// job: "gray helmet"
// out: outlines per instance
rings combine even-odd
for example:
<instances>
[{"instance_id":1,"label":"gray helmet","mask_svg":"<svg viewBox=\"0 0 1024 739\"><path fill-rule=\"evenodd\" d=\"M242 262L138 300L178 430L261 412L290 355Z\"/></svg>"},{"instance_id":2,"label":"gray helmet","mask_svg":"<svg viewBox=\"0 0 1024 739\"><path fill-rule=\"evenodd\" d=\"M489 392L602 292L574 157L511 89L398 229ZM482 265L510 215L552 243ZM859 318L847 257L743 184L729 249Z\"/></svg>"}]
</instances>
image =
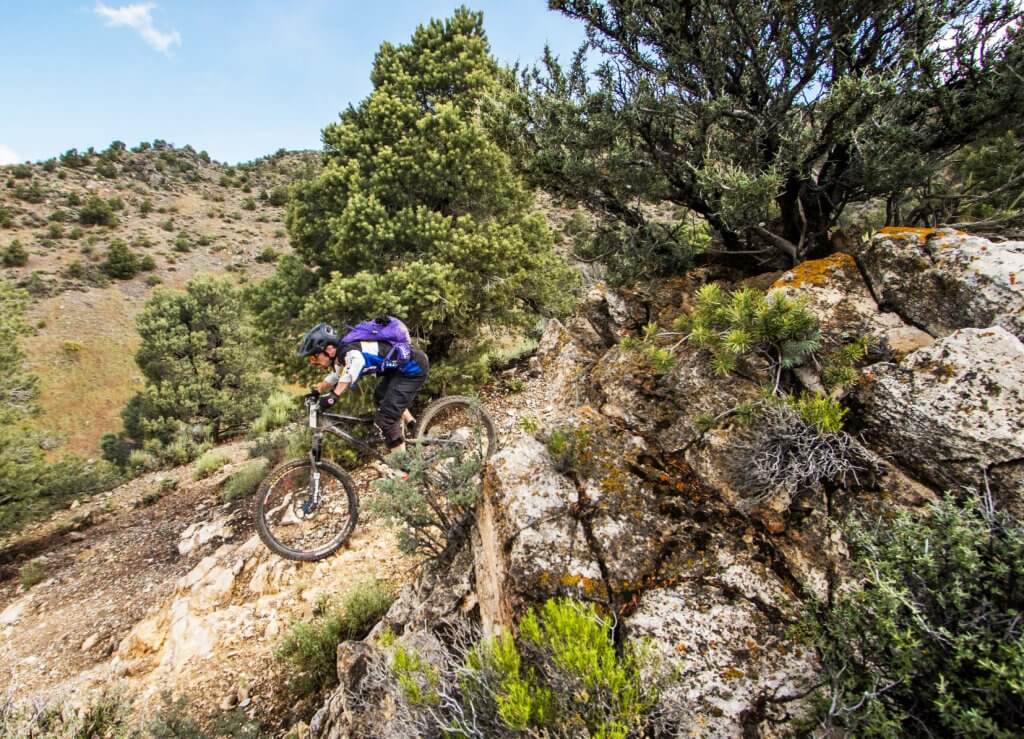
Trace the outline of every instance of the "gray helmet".
<instances>
[{"instance_id":1,"label":"gray helmet","mask_svg":"<svg viewBox=\"0 0 1024 739\"><path fill-rule=\"evenodd\" d=\"M309 330L304 336L297 353L299 357L305 357L321 353L329 345L336 345L339 338L337 333L328 323L319 323Z\"/></svg>"}]
</instances>

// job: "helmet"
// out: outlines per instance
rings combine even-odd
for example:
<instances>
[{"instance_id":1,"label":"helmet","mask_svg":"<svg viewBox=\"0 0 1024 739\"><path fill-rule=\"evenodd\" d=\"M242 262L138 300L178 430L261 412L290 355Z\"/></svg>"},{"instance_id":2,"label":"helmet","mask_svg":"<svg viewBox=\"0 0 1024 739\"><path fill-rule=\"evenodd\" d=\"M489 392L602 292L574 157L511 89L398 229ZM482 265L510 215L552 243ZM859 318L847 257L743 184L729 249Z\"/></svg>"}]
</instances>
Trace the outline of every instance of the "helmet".
<instances>
[{"instance_id":1,"label":"helmet","mask_svg":"<svg viewBox=\"0 0 1024 739\"><path fill-rule=\"evenodd\" d=\"M319 323L312 328L304 335L297 354L300 358L318 354L323 351L328 344L336 344L339 338L337 333L328 323Z\"/></svg>"}]
</instances>

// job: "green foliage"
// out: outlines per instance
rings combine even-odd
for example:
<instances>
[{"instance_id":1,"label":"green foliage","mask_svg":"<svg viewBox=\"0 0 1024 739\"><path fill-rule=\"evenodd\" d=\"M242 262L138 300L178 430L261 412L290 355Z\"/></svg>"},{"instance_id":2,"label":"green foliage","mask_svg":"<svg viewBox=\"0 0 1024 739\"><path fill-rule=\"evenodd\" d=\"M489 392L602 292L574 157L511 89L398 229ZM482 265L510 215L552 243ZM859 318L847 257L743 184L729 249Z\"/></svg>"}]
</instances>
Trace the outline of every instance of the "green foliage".
<instances>
[{"instance_id":1,"label":"green foliage","mask_svg":"<svg viewBox=\"0 0 1024 739\"><path fill-rule=\"evenodd\" d=\"M80 208L79 213L79 221L85 225L100 225L112 227L117 225L117 217L111 203L97 195L93 194L88 196Z\"/></svg>"},{"instance_id":2,"label":"green foliage","mask_svg":"<svg viewBox=\"0 0 1024 739\"><path fill-rule=\"evenodd\" d=\"M199 458L197 462L194 477L198 480L208 477L230 462L226 456L216 451L212 451Z\"/></svg>"},{"instance_id":3,"label":"green foliage","mask_svg":"<svg viewBox=\"0 0 1024 739\"><path fill-rule=\"evenodd\" d=\"M857 381L858 377L857 367L867 354L869 347L869 337L863 336L854 341L844 344L824 357L822 373L822 381L827 389L841 388L852 384Z\"/></svg>"},{"instance_id":4,"label":"green foliage","mask_svg":"<svg viewBox=\"0 0 1024 739\"><path fill-rule=\"evenodd\" d=\"M402 696L406 702L415 707L438 704L439 700L436 690L439 680L436 669L431 665L416 651L408 651L399 645L394 648L389 667L391 674L398 683Z\"/></svg>"},{"instance_id":5,"label":"green foliage","mask_svg":"<svg viewBox=\"0 0 1024 739\"><path fill-rule=\"evenodd\" d=\"M80 260L74 260L64 269L64 275L70 279L79 281L89 285L101 287L108 284L108 277L95 265L84 262Z\"/></svg>"},{"instance_id":6,"label":"green foliage","mask_svg":"<svg viewBox=\"0 0 1024 739\"><path fill-rule=\"evenodd\" d=\"M13 239L0 253L0 262L5 267L16 267L25 266L28 261L29 255L18 239Z\"/></svg>"},{"instance_id":7,"label":"green foliage","mask_svg":"<svg viewBox=\"0 0 1024 739\"><path fill-rule=\"evenodd\" d=\"M286 205L288 201L288 188L281 186L274 187L269 193L267 200L268 204L277 207L282 207Z\"/></svg>"},{"instance_id":8,"label":"green foliage","mask_svg":"<svg viewBox=\"0 0 1024 739\"><path fill-rule=\"evenodd\" d=\"M256 434L263 434L282 427L291 422L295 416L298 409L297 398L292 394L282 391L275 391L269 395L260 410L259 414L251 424L251 431Z\"/></svg>"},{"instance_id":9,"label":"green foliage","mask_svg":"<svg viewBox=\"0 0 1024 739\"><path fill-rule=\"evenodd\" d=\"M669 201L700 215L719 233L728 251L751 251L747 237L768 235L763 243L798 262L813 248L827 248L829 230L848 203L899 195L909 188L930 184L944 158L972 141L1018 125L1024 87L1018 72L1022 58L1021 9L1016 3L991 4L985 0L908 5L893 1L873 4L869 13L857 6L795 5L779 0L723 4L711 1L666 4L553 0L550 6L585 24L589 41L565 69L547 52L541 68L525 72L497 119L507 150L515 154L530 179L555 195L580 202L631 231L642 232L651 219L649 204ZM762 255L735 255L755 267ZM601 55L595 64L586 58L587 47ZM629 262L630 240L623 240L623 253ZM657 255L651 255L650 270L659 268Z\"/></svg>"},{"instance_id":10,"label":"green foliage","mask_svg":"<svg viewBox=\"0 0 1024 739\"><path fill-rule=\"evenodd\" d=\"M817 317L802 304L778 292L768 294L752 288L743 288L727 294L714 282L700 287L696 295L696 307L692 315L680 317L674 328L688 332L688 340L691 345L708 350L712 357L712 364L716 372L723 375L734 370L741 359L758 353L769 361L776 376L776 387L781 371L799 364L820 345Z\"/></svg>"},{"instance_id":11,"label":"green foliage","mask_svg":"<svg viewBox=\"0 0 1024 739\"><path fill-rule=\"evenodd\" d=\"M658 344L658 326L653 322L644 327L641 337L627 337L622 340L621 345L622 349L636 354L640 360L658 374L665 374L671 371L675 366L676 362L671 349Z\"/></svg>"},{"instance_id":12,"label":"green foliage","mask_svg":"<svg viewBox=\"0 0 1024 739\"><path fill-rule=\"evenodd\" d=\"M329 600L319 601L313 620L294 623L287 631L275 653L276 658L287 664L290 674L288 683L291 691L299 697L311 695L333 687L337 684L336 657L337 647L342 641L363 639L388 610L394 600L393 590L380 580L370 580L356 585L338 607Z\"/></svg>"},{"instance_id":13,"label":"green foliage","mask_svg":"<svg viewBox=\"0 0 1024 739\"><path fill-rule=\"evenodd\" d=\"M36 561L32 561L19 568L19 580L21 585L24 590L29 590L35 585L43 581L46 577L46 570L42 563Z\"/></svg>"},{"instance_id":14,"label":"green foliage","mask_svg":"<svg viewBox=\"0 0 1024 739\"><path fill-rule=\"evenodd\" d=\"M240 470L232 475L224 484L219 497L224 503L252 495L266 476L268 469L268 464L266 460L258 460L249 463Z\"/></svg>"},{"instance_id":15,"label":"green foliage","mask_svg":"<svg viewBox=\"0 0 1024 739\"><path fill-rule=\"evenodd\" d=\"M13 226L13 218L9 209L0 205L0 228L9 228Z\"/></svg>"},{"instance_id":16,"label":"green foliage","mask_svg":"<svg viewBox=\"0 0 1024 739\"><path fill-rule=\"evenodd\" d=\"M593 441L591 433L585 426L557 428L552 431L546 441L546 447L554 462L556 469L563 473L580 473L585 472L593 457Z\"/></svg>"},{"instance_id":17,"label":"green foliage","mask_svg":"<svg viewBox=\"0 0 1024 739\"><path fill-rule=\"evenodd\" d=\"M466 654L464 663L457 671L458 685L439 685L434 692L444 692L448 714L437 717L438 724L445 722L452 736L509 736L513 735L614 737L645 736L658 698L658 682L650 675L643 679L642 668L654 665L646 647L628 642L617 652L610 619L600 617L594 605L568 599L553 599L528 612L520 622L518 639L507 633L478 643Z\"/></svg>"},{"instance_id":18,"label":"green foliage","mask_svg":"<svg viewBox=\"0 0 1024 739\"><path fill-rule=\"evenodd\" d=\"M241 430L256 416L269 387L251 353L251 340L244 307L239 294L228 282L207 278L199 278L189 283L184 293L157 288L135 320L142 340L135 359L145 379L143 391L126 407L125 430L136 441L154 440L167 446L177 438L182 443L190 442L180 434L197 425L208 428L210 439L216 442L228 434Z\"/></svg>"},{"instance_id":19,"label":"green foliage","mask_svg":"<svg viewBox=\"0 0 1024 739\"><path fill-rule=\"evenodd\" d=\"M965 147L951 158L953 170L969 196L966 210L972 215L986 218L1010 213L1021 206L1024 193L1024 145L1017 131L1007 130Z\"/></svg>"},{"instance_id":20,"label":"green foliage","mask_svg":"<svg viewBox=\"0 0 1024 739\"><path fill-rule=\"evenodd\" d=\"M858 587L840 593L831 609L821 605L803 620L801 632L818 650L830 682L819 694L819 726L825 733L864 736L972 736L1015 737L1024 732L1024 632L1020 615L1024 610L1024 530L1020 522L970 498L962 508L949 498L932 505L922 517L904 511L881 521L851 520L846 526Z\"/></svg>"},{"instance_id":21,"label":"green foliage","mask_svg":"<svg viewBox=\"0 0 1024 739\"><path fill-rule=\"evenodd\" d=\"M442 445L426 448L411 443L406 452L393 454L388 463L407 471L406 479L381 479L375 483L383 495L376 496L369 504L370 510L399 527L398 540L400 549L406 553L419 553L431 557L441 557L455 544L462 541L468 533L472 511L480 495L480 475L482 460L459 445ZM468 430L472 434L483 434L482 428Z\"/></svg>"},{"instance_id":22,"label":"green foliage","mask_svg":"<svg viewBox=\"0 0 1024 739\"><path fill-rule=\"evenodd\" d=\"M324 129L324 167L318 175L293 185L286 220L297 259L279 263L278 274L258 287L254 298L262 339L281 367L295 371L294 342L312 324L325 319L336 323L386 313L402 316L439 370L462 339L468 347L486 326L532 323L539 313L561 312L571 306L575 277L553 252L551 235L511 166L510 160L491 140L481 120L482 103L498 91L499 67L490 55L480 15L461 8L451 18L419 27L407 45L382 44L371 72L372 94Z\"/></svg>"},{"instance_id":23,"label":"green foliage","mask_svg":"<svg viewBox=\"0 0 1024 739\"><path fill-rule=\"evenodd\" d=\"M104 260L100 265L100 269L107 275L116 279L131 279L140 271L141 265L138 255L131 251L125 242L120 239L114 239L109 247Z\"/></svg>"},{"instance_id":24,"label":"green foliage","mask_svg":"<svg viewBox=\"0 0 1024 739\"><path fill-rule=\"evenodd\" d=\"M843 420L848 411L839 401L829 396L804 392L799 397L787 396L786 400L808 426L812 427L822 434L834 434L843 431Z\"/></svg>"},{"instance_id":25,"label":"green foliage","mask_svg":"<svg viewBox=\"0 0 1024 739\"><path fill-rule=\"evenodd\" d=\"M18 184L15 188L14 193L15 197L30 203L37 204L44 202L46 194L38 180L32 180L28 185Z\"/></svg>"},{"instance_id":26,"label":"green foliage","mask_svg":"<svg viewBox=\"0 0 1024 739\"><path fill-rule=\"evenodd\" d=\"M17 179L30 179L32 176L32 168L30 164L24 163L13 165L10 168L10 173Z\"/></svg>"}]
</instances>

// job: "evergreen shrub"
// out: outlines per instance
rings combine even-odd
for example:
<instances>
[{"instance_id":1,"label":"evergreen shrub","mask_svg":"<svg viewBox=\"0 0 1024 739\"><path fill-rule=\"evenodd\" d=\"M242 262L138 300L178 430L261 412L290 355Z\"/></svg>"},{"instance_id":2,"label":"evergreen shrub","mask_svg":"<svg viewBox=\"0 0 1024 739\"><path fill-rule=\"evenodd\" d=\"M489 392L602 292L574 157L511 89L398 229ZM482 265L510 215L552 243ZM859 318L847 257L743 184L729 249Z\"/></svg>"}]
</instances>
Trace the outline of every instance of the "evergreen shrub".
<instances>
[{"instance_id":1,"label":"evergreen shrub","mask_svg":"<svg viewBox=\"0 0 1024 739\"><path fill-rule=\"evenodd\" d=\"M817 730L830 735L867 736L959 736L1018 737L1024 734L1024 536L1022 522L992 508L991 500L970 497L961 505L949 497L931 505L923 515L902 510L876 522L860 516L847 522L844 530L850 547L856 587L838 592L832 607L820 603L805 615L799 633L818 649L828 681L818 694Z\"/></svg>"}]
</instances>

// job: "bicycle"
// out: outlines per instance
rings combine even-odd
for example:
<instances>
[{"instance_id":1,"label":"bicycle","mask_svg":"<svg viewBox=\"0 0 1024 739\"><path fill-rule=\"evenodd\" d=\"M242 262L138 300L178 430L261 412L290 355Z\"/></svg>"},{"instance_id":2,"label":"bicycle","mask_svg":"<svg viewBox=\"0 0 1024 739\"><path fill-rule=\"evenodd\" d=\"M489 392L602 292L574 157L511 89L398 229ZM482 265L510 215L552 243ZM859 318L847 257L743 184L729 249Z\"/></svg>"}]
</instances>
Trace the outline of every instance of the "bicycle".
<instances>
[{"instance_id":1,"label":"bicycle","mask_svg":"<svg viewBox=\"0 0 1024 739\"><path fill-rule=\"evenodd\" d=\"M320 411L317 401L306 401L309 427L314 431L308 456L285 461L272 470L261 484L257 494L256 521L258 534L266 546L283 558L299 561L314 561L322 559L337 551L350 537L358 521L359 500L352 477L340 466L321 458L323 436L329 432L373 458L386 464L386 458L374 442L367 442L352 433L352 425L372 426L374 419ZM414 436L407 444L425 446L458 446L479 456L481 463L486 462L496 447L496 430L492 419L475 400L461 396L447 396L434 401L421 413Z\"/></svg>"}]
</instances>

